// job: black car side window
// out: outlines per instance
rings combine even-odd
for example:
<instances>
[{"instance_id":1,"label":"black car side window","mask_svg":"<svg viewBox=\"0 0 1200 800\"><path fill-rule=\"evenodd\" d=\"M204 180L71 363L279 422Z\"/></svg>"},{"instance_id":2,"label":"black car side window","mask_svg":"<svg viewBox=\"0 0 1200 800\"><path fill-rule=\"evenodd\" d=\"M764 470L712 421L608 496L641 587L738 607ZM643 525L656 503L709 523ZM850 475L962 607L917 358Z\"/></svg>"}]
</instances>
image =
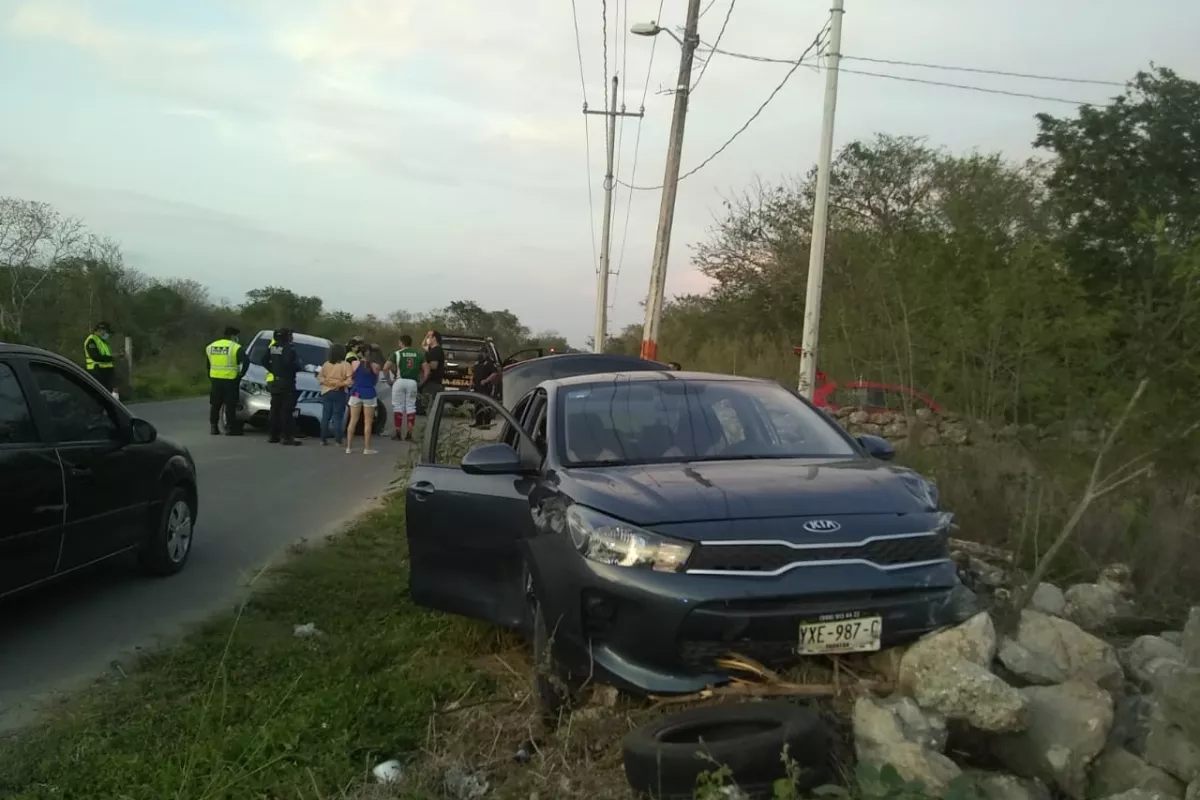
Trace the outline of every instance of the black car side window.
<instances>
[{"instance_id":1,"label":"black car side window","mask_svg":"<svg viewBox=\"0 0 1200 800\"><path fill-rule=\"evenodd\" d=\"M0 362L0 445L29 443L38 441L29 405L14 371L6 364Z\"/></svg>"},{"instance_id":2,"label":"black car side window","mask_svg":"<svg viewBox=\"0 0 1200 800\"><path fill-rule=\"evenodd\" d=\"M32 362L30 366L40 393L49 411L54 424L57 440L62 443L111 440L117 437L118 427L109 406L99 395L97 391L88 387L61 369L42 363Z\"/></svg>"}]
</instances>

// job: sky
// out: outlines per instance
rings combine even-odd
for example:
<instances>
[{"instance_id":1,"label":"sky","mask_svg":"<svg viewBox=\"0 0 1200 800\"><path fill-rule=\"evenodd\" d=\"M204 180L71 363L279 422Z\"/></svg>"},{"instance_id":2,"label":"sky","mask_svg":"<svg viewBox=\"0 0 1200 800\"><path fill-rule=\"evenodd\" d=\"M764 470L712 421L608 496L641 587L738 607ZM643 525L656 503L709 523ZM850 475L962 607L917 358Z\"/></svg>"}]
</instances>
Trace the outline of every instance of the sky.
<instances>
[{"instance_id":1,"label":"sky","mask_svg":"<svg viewBox=\"0 0 1200 800\"><path fill-rule=\"evenodd\" d=\"M606 73L621 78L621 104L646 116L622 121L618 136L618 180L651 186L662 183L679 48L671 38L628 36L629 24L657 19L667 29L682 27L687 0L652 0L576 0L579 41L569 0L0 0L0 195L47 201L121 243L127 264L153 277L197 279L218 299L240 302L253 287L280 285L356 314L428 310L462 299L513 311L534 330L558 330L579 346L593 329L604 163L604 119L580 111L605 105ZM1120 88L850 61L852 56L1121 82L1154 62L1200 80L1200 4L1192 0L1008 0L846 0L834 147L881 132L920 136L953 151L1002 151L1016 160L1031 156L1035 113L1073 114L1073 105L850 73L855 69L1099 104ZM668 296L706 290L689 258L728 198L753 184L804 174L817 158L825 73L801 67L744 133L679 188L667 281ZM759 108L789 67L715 55L690 99L682 161L686 172L714 151ZM824 26L830 0L702 0L700 39L711 45L729 14L719 49L783 59L796 57ZM641 322L661 193L618 189L614 192L610 332Z\"/></svg>"}]
</instances>

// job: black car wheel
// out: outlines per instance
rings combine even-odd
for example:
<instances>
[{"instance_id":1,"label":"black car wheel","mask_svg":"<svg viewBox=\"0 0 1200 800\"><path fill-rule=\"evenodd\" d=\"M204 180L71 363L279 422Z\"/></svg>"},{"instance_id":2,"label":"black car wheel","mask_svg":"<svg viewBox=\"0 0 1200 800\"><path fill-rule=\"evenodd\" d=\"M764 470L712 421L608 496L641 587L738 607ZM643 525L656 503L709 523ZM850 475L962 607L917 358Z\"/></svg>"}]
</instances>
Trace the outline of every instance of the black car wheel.
<instances>
[{"instance_id":1,"label":"black car wheel","mask_svg":"<svg viewBox=\"0 0 1200 800\"><path fill-rule=\"evenodd\" d=\"M167 492L157 519L151 522L147 535L139 552L139 560L143 569L150 574L160 576L172 575L182 570L190 555L193 538L193 530L195 514L195 504L190 493L185 487L176 485Z\"/></svg>"},{"instance_id":2,"label":"black car wheel","mask_svg":"<svg viewBox=\"0 0 1200 800\"><path fill-rule=\"evenodd\" d=\"M659 798L693 798L699 776L725 766L730 770L730 781L750 797L771 798L775 781L789 774L782 755L786 746L788 758L800 768L797 789L805 793L825 781L829 735L816 710L784 702L763 702L699 708L666 715L628 734L623 743L623 759L627 779L633 790Z\"/></svg>"}]
</instances>

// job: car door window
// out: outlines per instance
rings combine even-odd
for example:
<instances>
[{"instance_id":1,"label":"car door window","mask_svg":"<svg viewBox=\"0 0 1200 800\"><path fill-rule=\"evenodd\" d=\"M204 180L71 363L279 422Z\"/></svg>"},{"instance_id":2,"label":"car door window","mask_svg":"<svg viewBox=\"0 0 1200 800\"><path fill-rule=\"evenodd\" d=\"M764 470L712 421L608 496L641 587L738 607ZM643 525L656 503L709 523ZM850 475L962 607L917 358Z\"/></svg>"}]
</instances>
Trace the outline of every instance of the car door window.
<instances>
[{"instance_id":1,"label":"car door window","mask_svg":"<svg viewBox=\"0 0 1200 800\"><path fill-rule=\"evenodd\" d=\"M119 429L111 408L101 397L98 392L61 369L44 363L32 362L30 368L41 396L50 414L57 440L62 443L111 440L115 438Z\"/></svg>"},{"instance_id":2,"label":"car door window","mask_svg":"<svg viewBox=\"0 0 1200 800\"><path fill-rule=\"evenodd\" d=\"M37 441L37 437L29 405L14 371L8 364L0 363L0 445L29 443Z\"/></svg>"}]
</instances>

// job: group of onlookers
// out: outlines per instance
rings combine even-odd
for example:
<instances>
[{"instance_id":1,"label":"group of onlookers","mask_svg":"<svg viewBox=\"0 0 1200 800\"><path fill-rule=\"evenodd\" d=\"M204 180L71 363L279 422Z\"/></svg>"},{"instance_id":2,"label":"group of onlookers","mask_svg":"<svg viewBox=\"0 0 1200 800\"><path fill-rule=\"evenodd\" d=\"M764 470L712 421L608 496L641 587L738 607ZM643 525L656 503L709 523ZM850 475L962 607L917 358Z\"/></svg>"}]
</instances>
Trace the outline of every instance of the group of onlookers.
<instances>
[{"instance_id":1,"label":"group of onlookers","mask_svg":"<svg viewBox=\"0 0 1200 800\"><path fill-rule=\"evenodd\" d=\"M363 434L363 454L374 454L371 443L375 417L379 407L378 386L381 374L391 387L395 439L413 439L419 393L434 395L442 390L444 363L440 332L429 330L419 348L413 346L412 338L407 334L400 337L399 346L385 362L378 347L353 337L346 345L331 345L327 360L318 371L322 403L321 442L323 446L332 438L339 446L344 442L347 454L352 452L354 435L361 421Z\"/></svg>"}]
</instances>

